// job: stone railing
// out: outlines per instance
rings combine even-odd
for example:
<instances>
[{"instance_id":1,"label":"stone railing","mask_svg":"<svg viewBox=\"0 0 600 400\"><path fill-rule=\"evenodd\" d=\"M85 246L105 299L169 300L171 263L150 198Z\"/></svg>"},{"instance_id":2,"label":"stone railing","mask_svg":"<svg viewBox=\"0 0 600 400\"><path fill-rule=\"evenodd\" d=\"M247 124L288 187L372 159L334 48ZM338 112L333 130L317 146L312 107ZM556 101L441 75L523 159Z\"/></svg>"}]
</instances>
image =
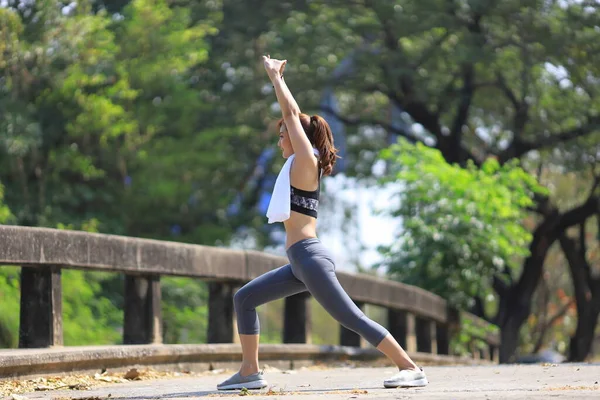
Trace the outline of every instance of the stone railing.
<instances>
[{"instance_id":1,"label":"stone railing","mask_svg":"<svg viewBox=\"0 0 600 400\"><path fill-rule=\"evenodd\" d=\"M236 290L246 282L269 270L287 263L287 259L255 251L237 250L84 232L0 225L0 265L21 265L21 283L19 348L38 348L63 346L61 269L68 268L125 273L123 344L160 344L162 340L161 296L160 277L165 275L190 277L207 281L209 290L207 343L232 343L237 339L232 297ZM466 313L460 314L450 309L444 299L419 288L371 276L337 272L340 283L359 307L370 304L387 308L388 329L407 351L446 355L450 353L449 342L452 335L460 331L460 321L466 317L479 326L488 327L488 323ZM284 343L310 343L311 321L308 303L309 295L305 293L289 297L285 301L282 338ZM479 337L487 343L486 349L474 351L473 357L497 361L499 334L488 332ZM353 332L341 327L339 345L360 347L362 339Z\"/></svg>"}]
</instances>

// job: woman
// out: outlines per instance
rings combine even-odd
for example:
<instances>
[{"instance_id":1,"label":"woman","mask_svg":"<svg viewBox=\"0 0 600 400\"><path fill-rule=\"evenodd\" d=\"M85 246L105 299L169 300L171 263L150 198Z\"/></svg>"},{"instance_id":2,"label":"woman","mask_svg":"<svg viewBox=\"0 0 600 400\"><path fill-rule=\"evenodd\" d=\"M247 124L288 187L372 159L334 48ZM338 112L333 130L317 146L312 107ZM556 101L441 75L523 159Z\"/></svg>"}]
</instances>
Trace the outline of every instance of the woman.
<instances>
[{"instance_id":1,"label":"woman","mask_svg":"<svg viewBox=\"0 0 600 400\"><path fill-rule=\"evenodd\" d=\"M384 381L384 387L414 387L428 385L427 378L384 327L366 317L345 292L336 278L334 261L327 250L316 236L316 222L321 175L330 175L337 157L330 128L324 118L302 114L283 78L286 61L263 56L264 66L273 85L283 116L278 124L280 131L278 146L287 160L276 183L273 197L267 213L270 220L283 221L286 232L286 251L290 263L256 278L237 291L234 297L234 302L243 357L241 369L230 378L218 385L219 390L240 389L259 389L268 386L258 364L259 324L256 307L270 301L307 291L342 325L358 333L393 361L399 369L399 373ZM286 194L277 198L277 190L283 190ZM272 212L272 208L281 208L280 213ZM284 188L278 187L280 180Z\"/></svg>"}]
</instances>

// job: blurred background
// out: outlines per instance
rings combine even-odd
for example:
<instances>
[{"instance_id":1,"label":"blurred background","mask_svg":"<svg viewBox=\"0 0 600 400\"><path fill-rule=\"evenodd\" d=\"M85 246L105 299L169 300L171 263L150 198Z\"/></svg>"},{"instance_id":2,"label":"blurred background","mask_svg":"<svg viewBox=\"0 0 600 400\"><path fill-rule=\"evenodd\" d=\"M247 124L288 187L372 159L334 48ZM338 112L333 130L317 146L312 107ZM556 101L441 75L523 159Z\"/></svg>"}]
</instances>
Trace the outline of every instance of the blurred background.
<instances>
[{"instance_id":1,"label":"blurred background","mask_svg":"<svg viewBox=\"0 0 600 400\"><path fill-rule=\"evenodd\" d=\"M255 249L283 255L285 234L281 224L268 225L264 216L282 160L273 123L281 116L260 56L287 59L286 81L304 113L323 115L330 122L341 157L332 176L325 179L318 224L319 235L335 256L339 270L372 274L420 286L500 326L504 354L519 362L533 359L530 354L550 354L573 362L600 358L600 205L600 2L556 0L337 0L333 1L129 0L0 0L0 223L90 231L224 247ZM123 277L117 274L63 270L64 345L108 344L122 341ZM201 343L206 340L207 294L205 283L183 278L162 278L164 343ZM0 347L17 347L19 310L19 268L3 267L0 273ZM261 307L262 342L281 342L281 300ZM313 302L313 343L337 343L337 324ZM367 307L367 315L385 324L384 313L376 307ZM460 336L454 350L460 353Z\"/></svg>"}]
</instances>

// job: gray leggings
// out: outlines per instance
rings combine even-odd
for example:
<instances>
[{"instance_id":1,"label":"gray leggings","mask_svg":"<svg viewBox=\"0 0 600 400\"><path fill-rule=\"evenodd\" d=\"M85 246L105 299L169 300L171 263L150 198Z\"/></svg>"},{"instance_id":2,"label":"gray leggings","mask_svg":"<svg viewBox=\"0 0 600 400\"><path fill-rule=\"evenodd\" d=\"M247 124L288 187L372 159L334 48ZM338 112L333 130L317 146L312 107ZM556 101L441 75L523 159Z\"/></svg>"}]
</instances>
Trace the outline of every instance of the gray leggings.
<instances>
[{"instance_id":1,"label":"gray leggings","mask_svg":"<svg viewBox=\"0 0 600 400\"><path fill-rule=\"evenodd\" d=\"M384 327L368 318L356 305L342 288L335 274L335 265L328 251L317 238L312 238L299 241L288 248L287 253L290 264L272 270L254 279L238 290L234 297L234 304L237 317L239 334L253 335L259 333L260 327L256 307L262 304L308 290L315 299L323 306L326 311L345 327L359 334L375 347L379 344L388 333Z\"/></svg>"}]
</instances>

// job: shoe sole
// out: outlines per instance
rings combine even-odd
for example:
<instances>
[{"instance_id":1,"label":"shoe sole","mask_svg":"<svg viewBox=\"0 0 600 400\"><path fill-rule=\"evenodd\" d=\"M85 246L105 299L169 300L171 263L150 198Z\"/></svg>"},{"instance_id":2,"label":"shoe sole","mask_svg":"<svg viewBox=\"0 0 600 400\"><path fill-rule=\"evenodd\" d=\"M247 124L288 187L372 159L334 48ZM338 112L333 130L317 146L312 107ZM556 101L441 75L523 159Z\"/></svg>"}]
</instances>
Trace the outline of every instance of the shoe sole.
<instances>
[{"instance_id":1,"label":"shoe sole","mask_svg":"<svg viewBox=\"0 0 600 400\"><path fill-rule=\"evenodd\" d=\"M388 388L407 387L423 387L428 385L428 381L426 378L422 378L416 380L398 383L390 383L384 382L384 387Z\"/></svg>"},{"instance_id":2,"label":"shoe sole","mask_svg":"<svg viewBox=\"0 0 600 400\"><path fill-rule=\"evenodd\" d=\"M232 390L241 389L245 388L249 390L266 388L265 387L268 385L266 380L258 380L254 381L242 383L239 383L222 386L217 388L219 390Z\"/></svg>"}]
</instances>

